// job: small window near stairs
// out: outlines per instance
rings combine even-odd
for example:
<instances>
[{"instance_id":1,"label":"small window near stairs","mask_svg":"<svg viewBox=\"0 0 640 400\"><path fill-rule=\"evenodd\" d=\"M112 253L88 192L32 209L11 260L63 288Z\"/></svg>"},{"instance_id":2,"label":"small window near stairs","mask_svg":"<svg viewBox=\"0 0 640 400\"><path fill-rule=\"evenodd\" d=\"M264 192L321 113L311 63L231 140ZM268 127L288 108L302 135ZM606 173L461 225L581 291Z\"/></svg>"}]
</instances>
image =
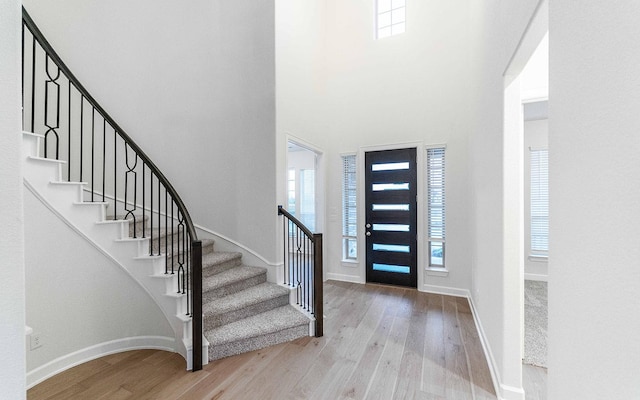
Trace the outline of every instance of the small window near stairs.
<instances>
[{"instance_id":1,"label":"small window near stairs","mask_svg":"<svg viewBox=\"0 0 640 400\"><path fill-rule=\"evenodd\" d=\"M406 0L376 0L376 38L381 39L387 37L404 33L406 29Z\"/></svg>"}]
</instances>

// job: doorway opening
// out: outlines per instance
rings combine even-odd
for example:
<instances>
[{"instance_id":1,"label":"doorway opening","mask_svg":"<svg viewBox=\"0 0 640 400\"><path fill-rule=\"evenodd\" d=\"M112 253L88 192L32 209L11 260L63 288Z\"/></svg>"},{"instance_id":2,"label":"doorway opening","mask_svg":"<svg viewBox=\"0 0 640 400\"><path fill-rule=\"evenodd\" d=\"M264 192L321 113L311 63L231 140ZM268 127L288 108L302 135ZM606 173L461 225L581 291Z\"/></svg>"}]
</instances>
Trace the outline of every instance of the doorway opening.
<instances>
[{"instance_id":1,"label":"doorway opening","mask_svg":"<svg viewBox=\"0 0 640 400\"><path fill-rule=\"evenodd\" d=\"M319 232L318 205L318 168L319 154L316 152L293 141L289 140L287 144L287 210L303 223L307 228L313 232Z\"/></svg>"},{"instance_id":2,"label":"doorway opening","mask_svg":"<svg viewBox=\"0 0 640 400\"><path fill-rule=\"evenodd\" d=\"M546 369L532 366L526 362L525 356L532 351L546 354L546 348L532 348L529 340L531 335L543 335L546 346L546 314L543 328L533 332L530 327L531 318L525 316L525 304L540 303L542 298L533 299L531 291L526 289L525 279L538 274L527 265L535 261L538 268L545 255L544 250L548 244L548 239L544 231L548 231L548 190L544 186L546 167L544 162L548 157L546 150L548 95L549 91L548 76L549 63L548 54L548 1L541 0L504 74L504 127L503 146L504 162L503 183L504 231L503 235L504 255L504 285L503 290L506 301L505 314L505 350L509 356L509 376L504 378L511 386L523 388L527 398L546 399Z\"/></svg>"},{"instance_id":3,"label":"doorway opening","mask_svg":"<svg viewBox=\"0 0 640 400\"><path fill-rule=\"evenodd\" d=\"M523 387L530 398L546 398L548 302L548 293L549 203L549 198L548 135L549 69L549 37L547 33L525 66L520 76L520 84L523 113L523 150L524 214L523 218L524 234L524 248L523 261L524 265L523 322Z\"/></svg>"}]
</instances>

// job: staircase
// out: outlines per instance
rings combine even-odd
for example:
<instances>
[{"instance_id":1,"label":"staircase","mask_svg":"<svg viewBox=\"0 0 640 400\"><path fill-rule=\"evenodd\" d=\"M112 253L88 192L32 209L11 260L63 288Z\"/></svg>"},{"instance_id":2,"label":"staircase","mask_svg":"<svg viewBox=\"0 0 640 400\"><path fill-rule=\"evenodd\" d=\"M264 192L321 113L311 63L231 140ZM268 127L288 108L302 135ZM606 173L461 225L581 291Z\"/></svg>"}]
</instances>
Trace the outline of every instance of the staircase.
<instances>
[{"instance_id":1,"label":"staircase","mask_svg":"<svg viewBox=\"0 0 640 400\"><path fill-rule=\"evenodd\" d=\"M206 338L209 344L207 357L210 361L263 348L309 335L311 319L290 304L291 290L286 287L267 281L267 268L243 265L241 252L216 252L213 239L202 239L203 289L203 324ZM176 243L177 238L166 239L162 235L159 240L153 244L154 250L172 257L171 244ZM135 224L130 220L129 236L134 237L134 228L137 236L142 236L142 219L138 218Z\"/></svg>"},{"instance_id":2,"label":"staircase","mask_svg":"<svg viewBox=\"0 0 640 400\"><path fill-rule=\"evenodd\" d=\"M143 220L148 224L148 218L137 217L135 224L132 219L108 215L109 203L84 201L87 194L83 188L86 183L61 181L61 170L65 162L39 157L42 136L24 132L25 166L25 185L99 246L107 250L152 296L162 309L176 331L176 351L181 353L187 359L188 369L192 364L190 330L191 319L186 315L186 296L177 292L179 275L166 272L166 260L181 257L181 251L170 250L178 248L178 232L161 228L161 234L151 242L148 229L143 236ZM206 339L203 346L203 363L285 342L309 335L311 319L290 304L290 289L267 281L267 268L246 266L242 264L242 255L238 252L216 252L214 239L202 239L203 287L203 322Z\"/></svg>"},{"instance_id":3,"label":"staircase","mask_svg":"<svg viewBox=\"0 0 640 400\"><path fill-rule=\"evenodd\" d=\"M154 299L171 325L175 334L174 350L187 359L187 368L196 370L209 361L257 349L320 332L311 326L313 311L297 297L301 291L299 282L295 294L293 280L284 286L267 281L267 269L243 265L241 253L216 251L213 238L200 239L187 210L179 195L155 164L100 106L65 65L23 8L23 42L23 48L30 50L23 53L23 126L25 187L52 211L115 261Z\"/></svg>"}]
</instances>

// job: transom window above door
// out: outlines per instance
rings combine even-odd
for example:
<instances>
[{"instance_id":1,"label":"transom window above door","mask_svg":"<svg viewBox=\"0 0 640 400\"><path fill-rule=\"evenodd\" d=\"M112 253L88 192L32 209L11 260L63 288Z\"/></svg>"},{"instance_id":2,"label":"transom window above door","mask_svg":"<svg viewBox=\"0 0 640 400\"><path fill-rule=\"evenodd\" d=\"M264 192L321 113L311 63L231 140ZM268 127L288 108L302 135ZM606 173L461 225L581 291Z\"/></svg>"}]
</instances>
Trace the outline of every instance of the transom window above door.
<instances>
[{"instance_id":1,"label":"transom window above door","mask_svg":"<svg viewBox=\"0 0 640 400\"><path fill-rule=\"evenodd\" d=\"M387 37L404 33L406 29L406 0L376 0L376 38L381 39Z\"/></svg>"}]
</instances>

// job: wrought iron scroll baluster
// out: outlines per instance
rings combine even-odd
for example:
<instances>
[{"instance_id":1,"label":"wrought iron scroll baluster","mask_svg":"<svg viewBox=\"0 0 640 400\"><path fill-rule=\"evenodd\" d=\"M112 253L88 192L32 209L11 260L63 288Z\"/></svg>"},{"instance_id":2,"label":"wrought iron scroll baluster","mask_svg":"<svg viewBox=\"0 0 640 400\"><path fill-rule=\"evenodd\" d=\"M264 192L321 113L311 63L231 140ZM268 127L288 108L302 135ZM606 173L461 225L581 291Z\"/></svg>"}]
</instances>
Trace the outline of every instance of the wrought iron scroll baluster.
<instances>
[{"instance_id":1,"label":"wrought iron scroll baluster","mask_svg":"<svg viewBox=\"0 0 640 400\"><path fill-rule=\"evenodd\" d=\"M138 156L134 151L134 163L132 167L129 162L129 146L125 142L125 163L128 170L125 173L125 183L124 206L126 213L124 219L128 219L131 217L133 225L133 237L137 238L136 216L134 212L137 208L137 172L135 171L138 161ZM129 182L130 176L133 181L133 201L129 202L129 189L130 187Z\"/></svg>"},{"instance_id":2,"label":"wrought iron scroll baluster","mask_svg":"<svg viewBox=\"0 0 640 400\"><path fill-rule=\"evenodd\" d=\"M56 67L57 68L55 76L51 76L49 57L45 52L45 70L47 77L45 84L44 105L44 125L47 129L45 133L45 139L44 156L47 157L48 141L49 134L53 133L55 137L55 159L59 159L59 145L60 139L57 130L59 128L60 118L60 86L57 81L60 77L61 73L60 69ZM50 120L50 91L54 90L55 104L55 119Z\"/></svg>"}]
</instances>

